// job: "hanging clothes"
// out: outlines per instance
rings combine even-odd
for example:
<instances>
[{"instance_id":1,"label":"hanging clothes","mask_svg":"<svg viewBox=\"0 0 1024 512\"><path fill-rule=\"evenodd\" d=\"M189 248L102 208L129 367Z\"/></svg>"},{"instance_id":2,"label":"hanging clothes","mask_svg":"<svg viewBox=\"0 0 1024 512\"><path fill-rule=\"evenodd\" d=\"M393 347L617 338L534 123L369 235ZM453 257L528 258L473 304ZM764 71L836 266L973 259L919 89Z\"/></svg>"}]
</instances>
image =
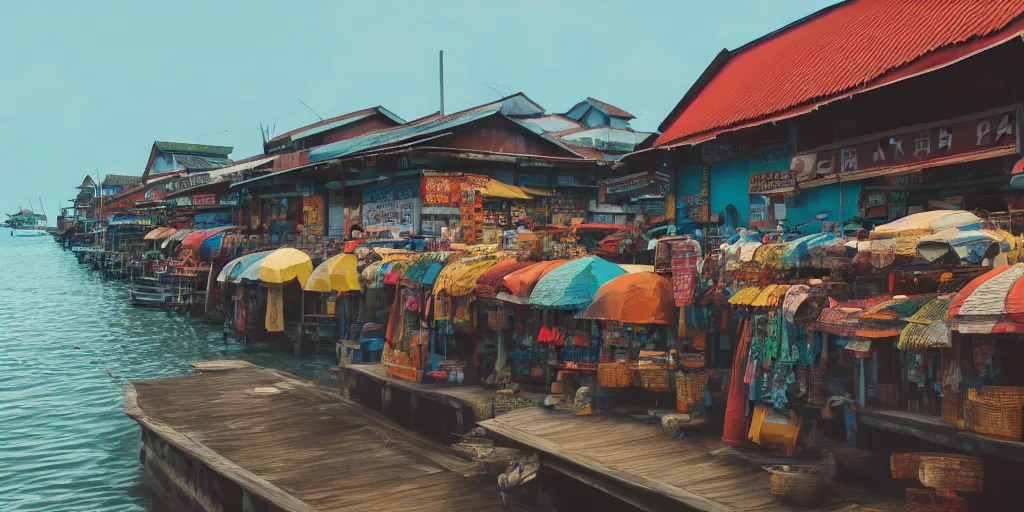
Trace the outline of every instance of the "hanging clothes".
<instances>
[{"instance_id":1,"label":"hanging clothes","mask_svg":"<svg viewBox=\"0 0 1024 512\"><path fill-rule=\"evenodd\" d=\"M752 325L749 319L742 322L741 333L736 349L730 376L730 384L722 439L726 444L741 445L746 439L746 422L745 418L746 402L746 389L743 381L751 340Z\"/></svg>"}]
</instances>

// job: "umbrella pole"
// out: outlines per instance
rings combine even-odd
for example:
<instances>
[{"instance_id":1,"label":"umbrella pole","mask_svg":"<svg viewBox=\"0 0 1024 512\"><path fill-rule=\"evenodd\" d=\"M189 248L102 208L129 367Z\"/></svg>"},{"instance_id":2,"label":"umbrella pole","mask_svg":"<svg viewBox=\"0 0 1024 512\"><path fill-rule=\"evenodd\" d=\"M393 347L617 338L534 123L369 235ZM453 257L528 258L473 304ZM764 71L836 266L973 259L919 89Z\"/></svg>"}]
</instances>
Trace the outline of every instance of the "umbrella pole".
<instances>
[{"instance_id":1,"label":"umbrella pole","mask_svg":"<svg viewBox=\"0 0 1024 512\"><path fill-rule=\"evenodd\" d=\"M210 267L208 272L208 276L206 289L204 303L204 316L208 315L209 311L210 292L212 285L212 273L214 266L211 260Z\"/></svg>"}]
</instances>

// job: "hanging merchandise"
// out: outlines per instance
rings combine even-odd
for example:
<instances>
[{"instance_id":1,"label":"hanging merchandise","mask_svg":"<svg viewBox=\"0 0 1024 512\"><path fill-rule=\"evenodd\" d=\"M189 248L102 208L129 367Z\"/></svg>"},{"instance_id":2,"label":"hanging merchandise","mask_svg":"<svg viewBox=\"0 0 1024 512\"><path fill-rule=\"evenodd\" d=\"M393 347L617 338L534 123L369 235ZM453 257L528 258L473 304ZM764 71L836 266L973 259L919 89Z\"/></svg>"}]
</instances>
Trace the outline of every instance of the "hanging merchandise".
<instances>
[{"instance_id":1,"label":"hanging merchandise","mask_svg":"<svg viewBox=\"0 0 1024 512\"><path fill-rule=\"evenodd\" d=\"M279 285L272 285L267 287L267 303L265 323L265 327L268 332L284 332L284 313L283 286Z\"/></svg>"},{"instance_id":2,"label":"hanging merchandise","mask_svg":"<svg viewBox=\"0 0 1024 512\"><path fill-rule=\"evenodd\" d=\"M677 307L690 306L693 302L693 298L697 276L696 268L698 259L702 256L700 246L695 240L690 239L672 240L671 263L675 303Z\"/></svg>"}]
</instances>

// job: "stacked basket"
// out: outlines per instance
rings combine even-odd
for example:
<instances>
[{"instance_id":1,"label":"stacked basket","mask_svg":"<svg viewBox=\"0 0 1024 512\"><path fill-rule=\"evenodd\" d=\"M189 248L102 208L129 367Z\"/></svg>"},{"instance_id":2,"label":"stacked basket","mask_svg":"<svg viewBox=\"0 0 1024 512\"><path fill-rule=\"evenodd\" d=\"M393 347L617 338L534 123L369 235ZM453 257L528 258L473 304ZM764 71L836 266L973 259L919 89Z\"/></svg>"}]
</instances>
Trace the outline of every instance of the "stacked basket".
<instances>
[{"instance_id":1,"label":"stacked basket","mask_svg":"<svg viewBox=\"0 0 1024 512\"><path fill-rule=\"evenodd\" d=\"M982 459L965 455L955 454L922 452L918 453L896 452L891 455L890 461L892 476L896 479L916 479L930 489L906 488L906 510L912 512L967 512L967 500L957 495L957 491L974 492L981 491L984 475Z\"/></svg>"}]
</instances>

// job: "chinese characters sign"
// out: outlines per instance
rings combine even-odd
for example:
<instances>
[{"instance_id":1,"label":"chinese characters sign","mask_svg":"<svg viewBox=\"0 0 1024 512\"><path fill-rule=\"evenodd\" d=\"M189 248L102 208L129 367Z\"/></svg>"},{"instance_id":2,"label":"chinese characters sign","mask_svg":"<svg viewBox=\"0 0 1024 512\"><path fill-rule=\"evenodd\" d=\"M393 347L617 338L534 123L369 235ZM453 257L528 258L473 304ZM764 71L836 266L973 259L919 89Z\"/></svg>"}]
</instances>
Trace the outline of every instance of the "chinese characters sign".
<instances>
[{"instance_id":1,"label":"chinese characters sign","mask_svg":"<svg viewBox=\"0 0 1024 512\"><path fill-rule=\"evenodd\" d=\"M795 186L794 172L790 171L778 171L752 175L749 179L749 190L750 194L767 194L791 192Z\"/></svg>"},{"instance_id":2,"label":"chinese characters sign","mask_svg":"<svg viewBox=\"0 0 1024 512\"><path fill-rule=\"evenodd\" d=\"M431 206L443 206L458 207L460 200L460 180L458 177L440 176L424 176L422 179L422 187L421 196L424 205Z\"/></svg>"},{"instance_id":3,"label":"chinese characters sign","mask_svg":"<svg viewBox=\"0 0 1024 512\"><path fill-rule=\"evenodd\" d=\"M972 120L941 124L878 137L871 140L843 146L834 150L798 155L791 160L791 170L795 172L799 182L809 181L835 173L856 173L876 171L939 160L946 157L969 154L973 152L1004 147L1016 148L1016 117L1013 111L976 118Z\"/></svg>"}]
</instances>

